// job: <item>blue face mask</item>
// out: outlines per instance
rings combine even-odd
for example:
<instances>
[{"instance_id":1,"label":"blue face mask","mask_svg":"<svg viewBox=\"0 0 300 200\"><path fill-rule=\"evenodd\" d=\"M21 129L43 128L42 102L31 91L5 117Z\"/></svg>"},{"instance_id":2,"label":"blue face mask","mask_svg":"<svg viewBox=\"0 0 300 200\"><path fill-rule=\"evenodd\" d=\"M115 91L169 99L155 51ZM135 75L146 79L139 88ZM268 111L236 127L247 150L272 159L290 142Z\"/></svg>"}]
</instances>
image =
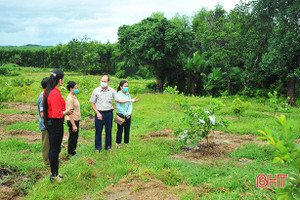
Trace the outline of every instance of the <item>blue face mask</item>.
<instances>
[{"instance_id":1,"label":"blue face mask","mask_svg":"<svg viewBox=\"0 0 300 200\"><path fill-rule=\"evenodd\" d=\"M77 94L79 91L80 90L76 89L73 91L73 94Z\"/></svg>"},{"instance_id":2,"label":"blue face mask","mask_svg":"<svg viewBox=\"0 0 300 200\"><path fill-rule=\"evenodd\" d=\"M128 92L129 88L130 87L123 87L123 91L126 92Z\"/></svg>"}]
</instances>

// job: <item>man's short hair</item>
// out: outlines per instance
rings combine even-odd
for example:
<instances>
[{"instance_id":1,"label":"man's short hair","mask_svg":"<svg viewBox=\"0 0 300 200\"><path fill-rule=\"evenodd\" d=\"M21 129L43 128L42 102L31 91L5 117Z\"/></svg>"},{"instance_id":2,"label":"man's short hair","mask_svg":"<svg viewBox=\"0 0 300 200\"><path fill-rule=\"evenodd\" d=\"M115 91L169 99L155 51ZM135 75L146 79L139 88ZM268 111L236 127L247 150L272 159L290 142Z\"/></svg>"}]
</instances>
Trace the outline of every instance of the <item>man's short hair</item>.
<instances>
[{"instance_id":1,"label":"man's short hair","mask_svg":"<svg viewBox=\"0 0 300 200\"><path fill-rule=\"evenodd\" d=\"M105 75L101 77L101 81L103 77L107 77L108 83L110 80L109 76Z\"/></svg>"},{"instance_id":2,"label":"man's short hair","mask_svg":"<svg viewBox=\"0 0 300 200\"><path fill-rule=\"evenodd\" d=\"M42 82L41 80L41 85L43 89L46 89L48 80L49 80L49 77L45 77L47 78L43 78Z\"/></svg>"}]
</instances>

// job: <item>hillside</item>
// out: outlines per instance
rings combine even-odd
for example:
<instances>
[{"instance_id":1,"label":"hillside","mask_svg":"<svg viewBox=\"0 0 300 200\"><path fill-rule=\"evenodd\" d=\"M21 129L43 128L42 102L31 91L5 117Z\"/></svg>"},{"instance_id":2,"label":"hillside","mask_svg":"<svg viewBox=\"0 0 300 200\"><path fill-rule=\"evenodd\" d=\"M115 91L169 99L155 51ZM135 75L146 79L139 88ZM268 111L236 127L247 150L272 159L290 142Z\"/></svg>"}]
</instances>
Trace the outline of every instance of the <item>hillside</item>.
<instances>
[{"instance_id":1,"label":"hillside","mask_svg":"<svg viewBox=\"0 0 300 200\"><path fill-rule=\"evenodd\" d=\"M51 46L44 46L32 44L26 44L28 45L18 46L0 46L0 49L47 49L53 47Z\"/></svg>"}]
</instances>

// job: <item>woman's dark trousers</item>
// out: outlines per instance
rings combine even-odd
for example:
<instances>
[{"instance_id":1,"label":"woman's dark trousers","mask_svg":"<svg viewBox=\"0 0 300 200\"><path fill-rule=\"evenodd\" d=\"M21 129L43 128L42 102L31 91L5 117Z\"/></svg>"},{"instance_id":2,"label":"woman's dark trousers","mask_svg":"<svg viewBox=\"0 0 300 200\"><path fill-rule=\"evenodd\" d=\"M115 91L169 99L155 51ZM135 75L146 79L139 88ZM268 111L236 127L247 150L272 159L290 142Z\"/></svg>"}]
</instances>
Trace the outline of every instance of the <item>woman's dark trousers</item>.
<instances>
[{"instance_id":1,"label":"woman's dark trousers","mask_svg":"<svg viewBox=\"0 0 300 200\"><path fill-rule=\"evenodd\" d=\"M79 124L80 121L74 121L76 126L77 126L77 131L75 132L73 131L73 127L69 119L67 122L67 124L69 128L69 132L68 147L68 154L73 155L71 156L76 155L76 149L78 140Z\"/></svg>"},{"instance_id":2,"label":"woman's dark trousers","mask_svg":"<svg viewBox=\"0 0 300 200\"><path fill-rule=\"evenodd\" d=\"M127 144L129 143L130 126L131 124L131 117L128 119L126 119L125 123L126 124L122 126L118 124L117 129L116 143L119 144L120 144L122 140L122 134L124 129L124 143Z\"/></svg>"},{"instance_id":3,"label":"woman's dark trousers","mask_svg":"<svg viewBox=\"0 0 300 200\"><path fill-rule=\"evenodd\" d=\"M48 123L47 129L49 136L49 145L50 143L49 157L51 169L52 176L56 176L58 175L59 155L59 154L61 150L61 145L63 137L64 132L63 121L64 123L64 118L60 119L53 118L49 118L47 123Z\"/></svg>"}]
</instances>

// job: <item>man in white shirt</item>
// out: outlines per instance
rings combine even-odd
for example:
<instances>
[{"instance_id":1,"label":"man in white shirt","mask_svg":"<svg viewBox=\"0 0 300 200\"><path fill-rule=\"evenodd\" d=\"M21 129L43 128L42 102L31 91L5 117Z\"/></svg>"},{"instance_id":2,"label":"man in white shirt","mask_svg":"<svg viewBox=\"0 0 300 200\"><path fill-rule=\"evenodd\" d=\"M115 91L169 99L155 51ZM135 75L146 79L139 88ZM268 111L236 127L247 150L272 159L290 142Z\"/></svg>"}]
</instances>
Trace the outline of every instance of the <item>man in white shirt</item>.
<instances>
[{"instance_id":1,"label":"man in white shirt","mask_svg":"<svg viewBox=\"0 0 300 200\"><path fill-rule=\"evenodd\" d=\"M111 147L112 141L111 134L112 130L113 114L113 98L116 102L121 103L136 102L137 100L136 98L129 100L125 100L120 98L116 91L112 88L108 86L110 80L108 76L104 75L101 79L101 86L96 88L94 90L90 99L91 105L95 113L95 151L98 152L101 150L102 146L102 134L103 126L105 126L105 149L111 151L113 151Z\"/></svg>"}]
</instances>

